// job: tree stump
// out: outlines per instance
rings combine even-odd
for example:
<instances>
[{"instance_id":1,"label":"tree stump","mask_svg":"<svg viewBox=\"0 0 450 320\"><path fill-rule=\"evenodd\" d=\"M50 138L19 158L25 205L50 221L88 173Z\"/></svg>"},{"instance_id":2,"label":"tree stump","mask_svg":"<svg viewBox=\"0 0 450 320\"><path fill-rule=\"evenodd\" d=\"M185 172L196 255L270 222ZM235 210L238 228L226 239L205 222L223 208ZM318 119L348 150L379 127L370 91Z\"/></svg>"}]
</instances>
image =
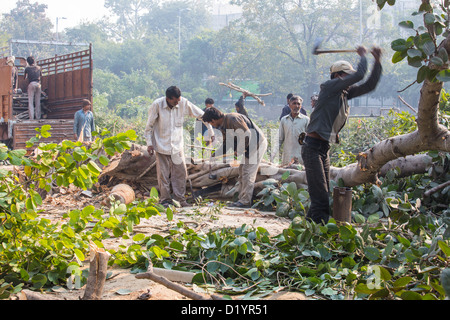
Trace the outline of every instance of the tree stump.
<instances>
[{"instance_id":1,"label":"tree stump","mask_svg":"<svg viewBox=\"0 0 450 320\"><path fill-rule=\"evenodd\" d=\"M107 270L107 266L110 255L111 254L103 249L99 248L92 242L90 244L90 265L89 274L84 295L80 300L101 300L102 298L104 285L106 280Z\"/></svg>"}]
</instances>

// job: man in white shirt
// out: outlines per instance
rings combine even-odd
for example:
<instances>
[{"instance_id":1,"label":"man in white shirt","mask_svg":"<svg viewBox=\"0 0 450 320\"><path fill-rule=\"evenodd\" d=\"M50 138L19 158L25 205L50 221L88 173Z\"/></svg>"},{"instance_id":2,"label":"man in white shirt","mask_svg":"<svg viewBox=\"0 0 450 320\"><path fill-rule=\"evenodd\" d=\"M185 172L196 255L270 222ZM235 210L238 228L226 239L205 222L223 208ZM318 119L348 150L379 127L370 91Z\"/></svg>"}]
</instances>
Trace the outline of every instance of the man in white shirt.
<instances>
[{"instance_id":1,"label":"man in white shirt","mask_svg":"<svg viewBox=\"0 0 450 320\"><path fill-rule=\"evenodd\" d=\"M304 164L301 156L301 145L299 142L299 138L301 134L306 132L306 128L309 123L309 117L302 115L300 111L302 107L303 99L297 95L293 95L289 101L289 106L291 110L290 114L283 117L280 122L279 133L279 144L280 150L282 145L284 145L282 156L282 161L281 165L284 166L297 163Z\"/></svg>"},{"instance_id":2,"label":"man in white shirt","mask_svg":"<svg viewBox=\"0 0 450 320\"><path fill-rule=\"evenodd\" d=\"M172 204L171 187L173 192L173 198L180 203L181 206L189 206L185 198L187 172L185 162L183 136L183 132L184 116L190 116L200 120L203 116L204 112L185 98L181 96L181 92L179 88L175 86L171 86L166 91L166 96L155 100L149 109L149 114L144 136L147 142L147 150L150 155L155 154L159 192L160 192L160 203L166 206ZM213 135L213 130L211 125L207 124L210 139Z\"/></svg>"}]
</instances>

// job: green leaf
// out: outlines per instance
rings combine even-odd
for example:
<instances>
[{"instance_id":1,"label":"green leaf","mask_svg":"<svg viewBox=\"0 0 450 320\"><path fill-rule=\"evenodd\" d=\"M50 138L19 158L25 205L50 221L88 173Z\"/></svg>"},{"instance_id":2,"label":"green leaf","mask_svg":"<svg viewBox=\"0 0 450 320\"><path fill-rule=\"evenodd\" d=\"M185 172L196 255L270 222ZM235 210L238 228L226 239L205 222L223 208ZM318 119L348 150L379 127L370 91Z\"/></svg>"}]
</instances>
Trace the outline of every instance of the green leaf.
<instances>
[{"instance_id":1,"label":"green leaf","mask_svg":"<svg viewBox=\"0 0 450 320\"><path fill-rule=\"evenodd\" d=\"M392 42L391 45L392 50L399 52L407 51L409 49L410 45L408 45L406 40L404 39L397 39Z\"/></svg>"},{"instance_id":2,"label":"green leaf","mask_svg":"<svg viewBox=\"0 0 450 320\"><path fill-rule=\"evenodd\" d=\"M422 57L422 52L419 50L415 49L411 48L413 49L408 49L407 51L407 55L412 58L417 57Z\"/></svg>"},{"instance_id":3,"label":"green leaf","mask_svg":"<svg viewBox=\"0 0 450 320\"><path fill-rule=\"evenodd\" d=\"M385 281L390 281L392 277L389 271L383 267L381 266L376 266L379 270L381 279Z\"/></svg>"},{"instance_id":4,"label":"green leaf","mask_svg":"<svg viewBox=\"0 0 450 320\"><path fill-rule=\"evenodd\" d=\"M132 237L133 241L138 242L140 242L144 240L145 239L145 235L143 234L136 234L133 238Z\"/></svg>"},{"instance_id":5,"label":"green leaf","mask_svg":"<svg viewBox=\"0 0 450 320\"><path fill-rule=\"evenodd\" d=\"M439 56L443 61L445 64L449 59L449 58L447 50L445 48L441 47L439 50L438 54Z\"/></svg>"},{"instance_id":6,"label":"green leaf","mask_svg":"<svg viewBox=\"0 0 450 320\"><path fill-rule=\"evenodd\" d=\"M339 233L342 240L353 240L357 232L352 226L347 225L343 225L339 227Z\"/></svg>"},{"instance_id":7,"label":"green leaf","mask_svg":"<svg viewBox=\"0 0 450 320\"><path fill-rule=\"evenodd\" d=\"M184 248L183 244L177 241L172 241L170 244L170 248L172 248L180 251L184 250Z\"/></svg>"},{"instance_id":8,"label":"green leaf","mask_svg":"<svg viewBox=\"0 0 450 320\"><path fill-rule=\"evenodd\" d=\"M387 257L392 253L394 246L394 242L391 240L390 240L383 251L383 257Z\"/></svg>"},{"instance_id":9,"label":"green leaf","mask_svg":"<svg viewBox=\"0 0 450 320\"><path fill-rule=\"evenodd\" d=\"M418 68L420 68L422 65L423 60L422 57L419 57L418 56L411 58L412 57L408 57L408 64L411 66Z\"/></svg>"},{"instance_id":10,"label":"green leaf","mask_svg":"<svg viewBox=\"0 0 450 320\"><path fill-rule=\"evenodd\" d=\"M418 293L413 291L406 291L401 294L401 298L404 300L422 300L422 296Z\"/></svg>"},{"instance_id":11,"label":"green leaf","mask_svg":"<svg viewBox=\"0 0 450 320\"><path fill-rule=\"evenodd\" d=\"M287 188L286 188L290 196L293 197L297 195L298 191L297 192L297 187L295 182L292 182L288 184Z\"/></svg>"},{"instance_id":12,"label":"green leaf","mask_svg":"<svg viewBox=\"0 0 450 320\"><path fill-rule=\"evenodd\" d=\"M372 294L378 291L380 289L371 288L370 289L366 283L358 283L355 288L355 292L365 294Z\"/></svg>"},{"instance_id":13,"label":"green leaf","mask_svg":"<svg viewBox=\"0 0 450 320\"><path fill-rule=\"evenodd\" d=\"M284 172L281 178L281 180L286 180L290 175L290 171L285 171L287 172Z\"/></svg>"},{"instance_id":14,"label":"green leaf","mask_svg":"<svg viewBox=\"0 0 450 320\"><path fill-rule=\"evenodd\" d=\"M422 83L428 76L429 72L429 70L428 66L422 66L419 70L417 76L417 81L418 83Z\"/></svg>"},{"instance_id":15,"label":"green leaf","mask_svg":"<svg viewBox=\"0 0 450 320\"><path fill-rule=\"evenodd\" d=\"M404 287L413 280L413 278L409 276L405 276L405 277L400 278L395 281L393 285L395 289L396 288L400 288Z\"/></svg>"},{"instance_id":16,"label":"green leaf","mask_svg":"<svg viewBox=\"0 0 450 320\"><path fill-rule=\"evenodd\" d=\"M157 199L159 197L157 189L154 187L152 187L150 193L150 197L153 199Z\"/></svg>"},{"instance_id":17,"label":"green leaf","mask_svg":"<svg viewBox=\"0 0 450 320\"><path fill-rule=\"evenodd\" d=\"M88 162L87 167L89 171L97 175L101 173L101 170L95 162L91 160L92 161Z\"/></svg>"},{"instance_id":18,"label":"green leaf","mask_svg":"<svg viewBox=\"0 0 450 320\"><path fill-rule=\"evenodd\" d=\"M47 277L43 274L37 274L32 277L31 282L33 283L33 287L36 289L40 289L41 288L45 285L47 281Z\"/></svg>"},{"instance_id":19,"label":"green leaf","mask_svg":"<svg viewBox=\"0 0 450 320\"><path fill-rule=\"evenodd\" d=\"M434 23L436 19L433 13L426 13L424 16L424 18L425 24L430 25Z\"/></svg>"},{"instance_id":20,"label":"green leaf","mask_svg":"<svg viewBox=\"0 0 450 320\"><path fill-rule=\"evenodd\" d=\"M287 217L288 213L289 213L290 205L288 203L284 202L277 204L276 215L279 217Z\"/></svg>"},{"instance_id":21,"label":"green leaf","mask_svg":"<svg viewBox=\"0 0 450 320\"><path fill-rule=\"evenodd\" d=\"M81 250L77 249L74 249L74 252L78 259L82 262L85 260L85 257Z\"/></svg>"},{"instance_id":22,"label":"green leaf","mask_svg":"<svg viewBox=\"0 0 450 320\"><path fill-rule=\"evenodd\" d=\"M132 291L130 289L126 289L122 288L124 289L120 289L115 292L116 293L120 295L129 295Z\"/></svg>"},{"instance_id":23,"label":"green leaf","mask_svg":"<svg viewBox=\"0 0 450 320\"><path fill-rule=\"evenodd\" d=\"M395 52L392 58L392 63L397 63L401 61L407 56L407 52L405 51L398 51L396 52Z\"/></svg>"},{"instance_id":24,"label":"green leaf","mask_svg":"<svg viewBox=\"0 0 450 320\"><path fill-rule=\"evenodd\" d=\"M407 239L399 235L397 237L398 241L406 247L410 247L411 246L411 242Z\"/></svg>"},{"instance_id":25,"label":"green leaf","mask_svg":"<svg viewBox=\"0 0 450 320\"><path fill-rule=\"evenodd\" d=\"M436 57L432 57L430 60L430 62L437 66L441 66L445 63L444 62L440 57L434 56Z\"/></svg>"},{"instance_id":26,"label":"green leaf","mask_svg":"<svg viewBox=\"0 0 450 320\"><path fill-rule=\"evenodd\" d=\"M380 259L380 252L378 248L368 246L364 248L364 253L367 258L372 261L376 261Z\"/></svg>"},{"instance_id":27,"label":"green leaf","mask_svg":"<svg viewBox=\"0 0 450 320\"><path fill-rule=\"evenodd\" d=\"M399 23L399 26L405 28L410 29L414 29L414 23L411 21L403 21Z\"/></svg>"},{"instance_id":28,"label":"green leaf","mask_svg":"<svg viewBox=\"0 0 450 320\"><path fill-rule=\"evenodd\" d=\"M444 241L440 240L438 242L439 249L440 248L446 256L448 259L450 256L450 248Z\"/></svg>"},{"instance_id":29,"label":"green leaf","mask_svg":"<svg viewBox=\"0 0 450 320\"><path fill-rule=\"evenodd\" d=\"M433 41L429 40L430 41L425 41L421 46L424 51L426 55L430 56L435 53L435 49L436 49Z\"/></svg>"},{"instance_id":30,"label":"green leaf","mask_svg":"<svg viewBox=\"0 0 450 320\"><path fill-rule=\"evenodd\" d=\"M436 76L437 79L442 82L446 82L450 81L450 70L448 69L447 69L439 72Z\"/></svg>"},{"instance_id":31,"label":"green leaf","mask_svg":"<svg viewBox=\"0 0 450 320\"><path fill-rule=\"evenodd\" d=\"M107 166L109 163L109 159L105 156L103 155L99 157L99 161L103 166Z\"/></svg>"},{"instance_id":32,"label":"green leaf","mask_svg":"<svg viewBox=\"0 0 450 320\"><path fill-rule=\"evenodd\" d=\"M166 214L168 221L172 221L173 219L173 211L169 206L166 210Z\"/></svg>"},{"instance_id":33,"label":"green leaf","mask_svg":"<svg viewBox=\"0 0 450 320\"><path fill-rule=\"evenodd\" d=\"M106 150L105 151L108 155L113 156L115 155L116 150L114 148L108 147L104 149Z\"/></svg>"}]
</instances>

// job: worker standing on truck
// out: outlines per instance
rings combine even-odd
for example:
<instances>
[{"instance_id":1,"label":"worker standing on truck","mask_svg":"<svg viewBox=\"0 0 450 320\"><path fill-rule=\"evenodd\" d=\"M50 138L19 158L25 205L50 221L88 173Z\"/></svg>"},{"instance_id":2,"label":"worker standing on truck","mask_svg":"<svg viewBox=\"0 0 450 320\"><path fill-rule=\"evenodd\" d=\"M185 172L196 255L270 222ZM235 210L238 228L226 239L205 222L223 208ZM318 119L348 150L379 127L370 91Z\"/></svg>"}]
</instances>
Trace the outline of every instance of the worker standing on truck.
<instances>
[{"instance_id":1,"label":"worker standing on truck","mask_svg":"<svg viewBox=\"0 0 450 320\"><path fill-rule=\"evenodd\" d=\"M92 133L95 129L94 116L91 110L91 102L87 99L82 100L82 109L76 112L74 118L74 138L79 141L83 142L84 141L92 141Z\"/></svg>"},{"instance_id":2,"label":"worker standing on truck","mask_svg":"<svg viewBox=\"0 0 450 320\"><path fill-rule=\"evenodd\" d=\"M27 93L28 93L28 104L29 118L30 120L37 119L41 119L41 107L40 103L41 93L41 83L40 83L42 72L40 67L36 65L34 57L30 56L27 59L28 65L25 69L25 73L24 74L25 78L29 81Z\"/></svg>"}]
</instances>

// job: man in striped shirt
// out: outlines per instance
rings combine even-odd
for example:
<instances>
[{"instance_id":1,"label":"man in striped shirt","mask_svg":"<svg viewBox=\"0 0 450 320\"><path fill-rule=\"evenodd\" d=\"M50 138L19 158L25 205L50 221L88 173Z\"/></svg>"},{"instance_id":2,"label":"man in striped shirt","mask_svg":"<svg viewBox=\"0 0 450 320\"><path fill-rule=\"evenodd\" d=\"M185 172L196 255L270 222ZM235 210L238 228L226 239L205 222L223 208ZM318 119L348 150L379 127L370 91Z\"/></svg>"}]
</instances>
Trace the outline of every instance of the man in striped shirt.
<instances>
[{"instance_id":1,"label":"man in striped shirt","mask_svg":"<svg viewBox=\"0 0 450 320\"><path fill-rule=\"evenodd\" d=\"M179 88L175 86L171 86L166 91L166 96L155 100L149 109L148 115L148 119L144 135L147 143L147 149L150 156L155 154L159 192L160 192L160 203L166 206L172 204L171 187L173 192L173 198L180 203L181 206L189 206L185 198L187 171L185 163L183 136L183 131L184 117L189 116L200 120L204 113L201 109L182 96ZM213 130L211 126L207 124L210 140L213 136Z\"/></svg>"}]
</instances>

